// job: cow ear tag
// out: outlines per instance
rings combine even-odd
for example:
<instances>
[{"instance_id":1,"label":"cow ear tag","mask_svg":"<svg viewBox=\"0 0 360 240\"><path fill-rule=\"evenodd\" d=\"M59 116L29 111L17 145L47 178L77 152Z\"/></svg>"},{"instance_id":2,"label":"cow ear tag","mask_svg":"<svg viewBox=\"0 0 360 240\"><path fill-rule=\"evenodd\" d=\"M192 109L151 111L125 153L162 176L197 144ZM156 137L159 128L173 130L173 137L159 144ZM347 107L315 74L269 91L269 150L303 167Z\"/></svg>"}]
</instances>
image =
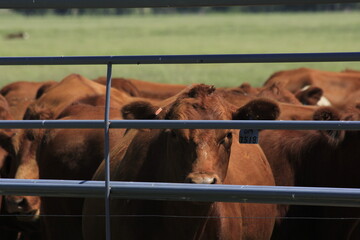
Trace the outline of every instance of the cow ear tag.
<instances>
[{"instance_id":1,"label":"cow ear tag","mask_svg":"<svg viewBox=\"0 0 360 240\"><path fill-rule=\"evenodd\" d=\"M240 143L249 144L258 144L258 130L256 129L241 129L240 132L239 137L239 141Z\"/></svg>"},{"instance_id":2,"label":"cow ear tag","mask_svg":"<svg viewBox=\"0 0 360 240\"><path fill-rule=\"evenodd\" d=\"M155 113L155 115L159 115L162 111L163 110L160 106L160 109L159 107Z\"/></svg>"}]
</instances>

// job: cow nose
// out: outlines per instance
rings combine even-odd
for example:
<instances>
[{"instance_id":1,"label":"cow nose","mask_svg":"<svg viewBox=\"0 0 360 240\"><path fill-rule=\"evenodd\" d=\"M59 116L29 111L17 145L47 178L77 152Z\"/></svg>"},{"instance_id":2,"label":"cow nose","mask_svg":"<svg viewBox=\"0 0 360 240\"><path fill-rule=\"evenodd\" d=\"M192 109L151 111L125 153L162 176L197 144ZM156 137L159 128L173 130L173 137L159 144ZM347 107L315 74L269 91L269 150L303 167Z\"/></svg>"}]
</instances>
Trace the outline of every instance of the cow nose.
<instances>
[{"instance_id":1,"label":"cow nose","mask_svg":"<svg viewBox=\"0 0 360 240\"><path fill-rule=\"evenodd\" d=\"M186 177L185 181L186 183L205 184L215 184L220 183L219 177L216 174L212 173L204 173L201 172L197 173L191 173Z\"/></svg>"},{"instance_id":2,"label":"cow nose","mask_svg":"<svg viewBox=\"0 0 360 240\"><path fill-rule=\"evenodd\" d=\"M8 211L11 213L17 212L21 212L25 210L27 208L28 204L27 200L23 197L19 196L8 196L10 197L6 197L6 202Z\"/></svg>"}]
</instances>

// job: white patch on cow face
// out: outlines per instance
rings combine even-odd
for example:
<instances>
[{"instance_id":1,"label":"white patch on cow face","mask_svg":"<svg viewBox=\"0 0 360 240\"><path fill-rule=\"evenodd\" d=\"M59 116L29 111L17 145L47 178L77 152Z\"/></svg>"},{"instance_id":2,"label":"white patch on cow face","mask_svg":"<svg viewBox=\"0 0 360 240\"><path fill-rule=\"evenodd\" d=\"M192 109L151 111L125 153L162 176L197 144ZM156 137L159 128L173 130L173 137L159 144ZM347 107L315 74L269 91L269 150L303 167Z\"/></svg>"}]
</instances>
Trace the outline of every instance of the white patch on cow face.
<instances>
[{"instance_id":1,"label":"white patch on cow face","mask_svg":"<svg viewBox=\"0 0 360 240\"><path fill-rule=\"evenodd\" d=\"M319 101L318 101L316 105L319 106L329 106L333 105L331 103L326 97L322 96ZM304 91L308 89L308 87L309 89L311 85L307 85L305 86L300 90L303 91Z\"/></svg>"},{"instance_id":2,"label":"white patch on cow face","mask_svg":"<svg viewBox=\"0 0 360 240\"><path fill-rule=\"evenodd\" d=\"M300 91L304 91L308 89L309 87L310 89L310 85L307 85L303 87Z\"/></svg>"},{"instance_id":3,"label":"white patch on cow face","mask_svg":"<svg viewBox=\"0 0 360 240\"><path fill-rule=\"evenodd\" d=\"M332 105L331 102L325 97L323 95L317 103L318 106L330 106Z\"/></svg>"}]
</instances>

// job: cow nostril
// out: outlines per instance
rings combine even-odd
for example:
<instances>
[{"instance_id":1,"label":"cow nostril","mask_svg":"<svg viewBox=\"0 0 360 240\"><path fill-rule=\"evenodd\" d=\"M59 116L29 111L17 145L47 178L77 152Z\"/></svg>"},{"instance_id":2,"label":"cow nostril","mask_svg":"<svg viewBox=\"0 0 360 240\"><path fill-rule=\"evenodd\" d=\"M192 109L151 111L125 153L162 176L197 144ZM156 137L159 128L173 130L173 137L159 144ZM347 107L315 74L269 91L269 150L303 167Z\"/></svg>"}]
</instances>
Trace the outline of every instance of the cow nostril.
<instances>
[{"instance_id":1,"label":"cow nostril","mask_svg":"<svg viewBox=\"0 0 360 240\"><path fill-rule=\"evenodd\" d=\"M18 205L19 208L25 208L28 204L27 200L24 198L23 198L19 200Z\"/></svg>"},{"instance_id":2,"label":"cow nostril","mask_svg":"<svg viewBox=\"0 0 360 240\"><path fill-rule=\"evenodd\" d=\"M6 203L7 207L10 212L17 212L22 211L27 208L28 202L25 198L21 197L15 197L17 198L11 197L7 197L6 199Z\"/></svg>"},{"instance_id":3,"label":"cow nostril","mask_svg":"<svg viewBox=\"0 0 360 240\"><path fill-rule=\"evenodd\" d=\"M210 183L212 184L216 184L217 182L217 178L214 178L212 182Z\"/></svg>"}]
</instances>

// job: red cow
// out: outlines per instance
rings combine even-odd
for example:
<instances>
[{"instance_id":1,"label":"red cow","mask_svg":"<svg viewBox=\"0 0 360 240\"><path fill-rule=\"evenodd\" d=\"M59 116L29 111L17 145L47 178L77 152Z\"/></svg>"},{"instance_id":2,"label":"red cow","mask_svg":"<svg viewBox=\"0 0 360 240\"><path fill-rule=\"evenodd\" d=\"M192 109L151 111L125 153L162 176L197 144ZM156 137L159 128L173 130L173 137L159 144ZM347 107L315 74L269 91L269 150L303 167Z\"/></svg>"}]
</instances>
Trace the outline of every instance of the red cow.
<instances>
[{"instance_id":1,"label":"red cow","mask_svg":"<svg viewBox=\"0 0 360 240\"><path fill-rule=\"evenodd\" d=\"M199 129L195 130L185 129L171 130L146 129L142 130L130 130L111 152L111 179L118 181L138 181L207 184L274 185L273 178L267 161L259 145L244 145L238 143L238 134L233 130L226 129L209 130ZM130 215L130 217L115 217L111 218L112 228L112 239L269 239L273 228L275 209L275 205L263 204L249 204L214 202L209 203L175 202L130 200L111 200L111 215ZM125 106L122 111L124 116L135 116L135 118L152 115L158 119L181 120L222 120L251 118L256 119L275 119L279 112L277 105L267 100L255 100L238 109L224 100L221 94L217 93L213 87L203 85L199 85L179 95L174 103L165 108L156 116L157 107L144 103L135 103ZM105 239L103 218L96 216L104 214L102 199L85 199L83 225L84 239ZM104 164L101 164L93 180L104 180ZM179 216L179 218L169 218L165 216ZM141 218L135 217L138 215L147 216Z\"/></svg>"},{"instance_id":2,"label":"red cow","mask_svg":"<svg viewBox=\"0 0 360 240\"><path fill-rule=\"evenodd\" d=\"M24 120L33 120L56 119L61 112L74 102L84 98L93 96L104 95L106 87L76 74L72 74L65 78L60 82L47 90L35 101L29 105L24 115ZM0 144L12 154L16 160L11 165L11 171L10 176L19 179L39 179L39 174L38 165L36 161L36 151L39 143L32 138L30 132L37 132L38 135L45 131L41 130L13 130L17 133L10 138L5 138ZM38 218L40 205L40 198L36 196L7 196L7 203L8 211L12 213L20 213L28 216L28 220L35 220ZM115 89L111 89L111 94L117 104L122 101L127 102L130 97L126 94ZM6 135L4 131L0 131L0 140L2 135Z\"/></svg>"},{"instance_id":3,"label":"red cow","mask_svg":"<svg viewBox=\"0 0 360 240\"><path fill-rule=\"evenodd\" d=\"M10 214L7 210L6 202L1 200L3 200L3 196L0 196L0 233L1 239L12 240L24 239L28 240L33 239L38 239L37 231L38 229L38 224L36 223L20 222L16 216L9 216ZM5 148L0 147L0 178L8 178L10 174L10 166L14 160L9 152L4 149ZM0 94L0 120L12 120L14 119L10 111L11 110L5 98ZM0 141L8 142L10 145L10 140L15 133L9 129L2 129L3 134L0 136L1 140Z\"/></svg>"},{"instance_id":4,"label":"red cow","mask_svg":"<svg viewBox=\"0 0 360 240\"><path fill-rule=\"evenodd\" d=\"M37 163L39 167L39 178L44 179L67 179L90 180L99 164L103 159L104 153L104 129L50 129L39 136L34 136L39 146L37 150ZM55 198L41 197L41 212L45 215L76 215L67 219L63 217L43 217L44 234L43 239L82 239L81 224L81 218L83 198ZM104 96L93 96L82 99L77 102L72 104L59 114L58 119L62 120L79 119L104 119ZM111 101L111 105L116 108L111 108L110 115L110 119L121 119L120 112L121 103L115 96ZM110 147L114 146L115 142L122 138L125 131L124 129L110 129ZM172 102L174 98L170 98L158 103L161 106L165 106ZM133 100L139 100L139 98L130 98ZM38 134L35 130L34 135Z\"/></svg>"},{"instance_id":5,"label":"red cow","mask_svg":"<svg viewBox=\"0 0 360 240\"><path fill-rule=\"evenodd\" d=\"M141 95L139 91L135 85L127 78L112 78L111 83L111 87L112 87L127 93L131 96L136 97ZM94 81L103 85L106 85L107 79L106 77L100 77L96 79L94 79Z\"/></svg>"},{"instance_id":6,"label":"red cow","mask_svg":"<svg viewBox=\"0 0 360 240\"><path fill-rule=\"evenodd\" d=\"M264 151L272 168L276 183L276 185L283 186L337 187L360 188L360 180L358 172L359 164L360 131L306 130L308 131L284 130L263 130L260 134L260 144ZM286 219L278 219L274 233L273 239L359 239L360 233L357 219L360 217L360 212L358 208L317 207L301 206L291 206L279 205L279 216ZM327 107L322 107L315 111L313 118L316 120L340 120L340 114L334 109ZM349 120L359 120L359 108L357 113L353 112L343 118Z\"/></svg>"},{"instance_id":7,"label":"red cow","mask_svg":"<svg viewBox=\"0 0 360 240\"><path fill-rule=\"evenodd\" d=\"M296 97L295 95L286 89L282 86L276 83L272 84L272 85L256 88L247 83L244 83L238 87L234 88L222 88L227 92L232 92L246 96L255 97L264 97L272 99L281 102L287 103L296 104L300 105L301 103Z\"/></svg>"},{"instance_id":8,"label":"red cow","mask_svg":"<svg viewBox=\"0 0 360 240\"><path fill-rule=\"evenodd\" d=\"M104 157L104 129L48 129L41 137L41 139L37 139L39 146L37 150L37 161L39 168L39 179L45 179L87 180L90 180L92 176ZM83 198L41 197L41 213L46 216L42 218L43 228L43 239L65 239L70 240L82 239L81 226L81 219ZM99 120L104 118L104 107L100 107L83 104L74 104L67 108L61 115L60 120L78 120L97 119ZM111 129L110 134L110 143L112 148L114 142L122 138L125 131L124 129ZM112 108L110 112L111 119L122 119L119 109ZM72 217L51 217L57 215L75 215Z\"/></svg>"},{"instance_id":9,"label":"red cow","mask_svg":"<svg viewBox=\"0 0 360 240\"><path fill-rule=\"evenodd\" d=\"M300 68L298 69L281 71L277 72L270 77L263 85L266 86L276 83L283 85L287 89L295 94L296 93L301 90L305 87L310 86L318 87L322 89L323 95L331 104L336 106L337 104L342 102L344 98L353 92L360 90L360 74L353 72L331 72L305 68Z\"/></svg>"},{"instance_id":10,"label":"red cow","mask_svg":"<svg viewBox=\"0 0 360 240\"><path fill-rule=\"evenodd\" d=\"M307 105L319 105L322 98L323 92L321 88L315 87L310 87L294 93L291 92L287 89L279 82L273 82L275 83L264 85L266 86L256 88L247 83L244 83L238 87L234 88L221 88L226 91L236 93L240 95L255 97L264 97L276 100L280 102L293 104L300 105L300 104Z\"/></svg>"},{"instance_id":11,"label":"red cow","mask_svg":"<svg viewBox=\"0 0 360 240\"><path fill-rule=\"evenodd\" d=\"M65 78L55 86L47 90L45 94L38 98L34 103L30 104L25 114L24 118L25 120L46 119L55 119L59 113L60 113L68 106L72 103L86 97L104 95L106 90L105 86L97 83L77 74L71 74ZM130 97L125 93L112 88L111 91L111 95L116 97L121 98L125 101Z\"/></svg>"},{"instance_id":12,"label":"red cow","mask_svg":"<svg viewBox=\"0 0 360 240\"><path fill-rule=\"evenodd\" d=\"M346 69L341 72L354 73L360 74L360 71L358 70L350 69Z\"/></svg>"},{"instance_id":13,"label":"red cow","mask_svg":"<svg viewBox=\"0 0 360 240\"><path fill-rule=\"evenodd\" d=\"M90 179L94 171L103 157L103 130L83 129L61 130L31 130L19 131L18 137L12 139L12 150L17 158L17 163L12 165L12 173L16 178L33 179L41 178L62 179ZM94 95L99 92L105 94L105 86L93 82L77 75L71 75L50 89L39 99L29 106L26 117L30 119L47 119L55 116L59 119L103 119L105 99L104 95ZM46 225L46 239L54 239L58 238L75 239L81 238L81 224L78 216L64 222L64 218L57 218L45 217L44 221ZM14 213L27 214L29 219L36 220L39 214L40 202L40 197L32 196L7 196L8 210ZM44 214L64 214L68 213L81 214L82 199L65 199L41 198L45 202L41 209ZM112 115L118 118L120 117L120 107L128 102L143 99L131 97L126 94L115 89L111 89L111 106L119 110L112 110ZM119 137L125 130L112 130L111 140ZM60 148L65 144L67 148ZM69 87L69 91L64 90ZM71 99L76 101L71 103ZM69 231L62 230L67 228Z\"/></svg>"},{"instance_id":14,"label":"red cow","mask_svg":"<svg viewBox=\"0 0 360 240\"><path fill-rule=\"evenodd\" d=\"M10 111L14 118L15 119L19 120L23 119L24 114L28 105L41 96L47 89L56 84L56 81L38 82L33 82L19 81L17 82L11 83L5 86L0 90L0 94L4 96L8 102L10 107Z\"/></svg>"},{"instance_id":15,"label":"red cow","mask_svg":"<svg viewBox=\"0 0 360 240\"><path fill-rule=\"evenodd\" d=\"M123 90L133 96L155 99L160 99L160 100L168 98L178 93L187 87L187 85L176 84L160 83L140 80L128 78L112 78L112 87ZM100 83L105 84L107 78L103 77L94 80Z\"/></svg>"},{"instance_id":16,"label":"red cow","mask_svg":"<svg viewBox=\"0 0 360 240\"><path fill-rule=\"evenodd\" d=\"M283 102L278 102L280 109L280 115L278 119L283 120L311 120L315 111L320 107L316 106L307 106L299 104L294 104ZM240 107L244 105L250 101L258 98L255 93L255 97L245 93L237 88L231 88L227 89L222 89L220 90L222 94L224 99L225 99L232 104L236 106ZM282 98L280 93L276 98L276 90L275 92L275 96L271 96L273 91L274 90L268 89L268 93L263 95L271 99L276 100Z\"/></svg>"}]
</instances>

